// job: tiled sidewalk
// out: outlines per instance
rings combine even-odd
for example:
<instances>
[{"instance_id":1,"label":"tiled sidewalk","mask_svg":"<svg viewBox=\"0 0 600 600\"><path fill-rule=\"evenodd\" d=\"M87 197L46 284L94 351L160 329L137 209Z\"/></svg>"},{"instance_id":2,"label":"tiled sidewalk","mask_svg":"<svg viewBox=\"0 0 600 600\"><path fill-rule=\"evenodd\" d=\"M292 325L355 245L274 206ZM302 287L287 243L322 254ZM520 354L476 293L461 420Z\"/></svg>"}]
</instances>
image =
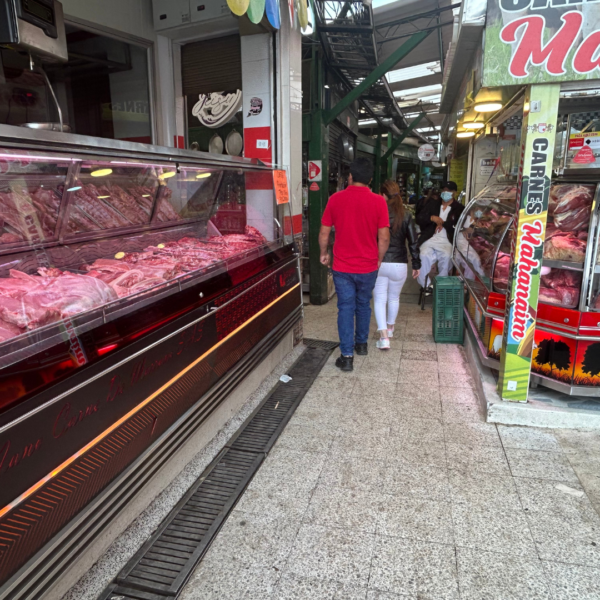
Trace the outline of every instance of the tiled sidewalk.
<instances>
[{"instance_id":1,"label":"tiled sidewalk","mask_svg":"<svg viewBox=\"0 0 600 600\"><path fill-rule=\"evenodd\" d=\"M340 373L333 364L338 352L332 356L185 589L183 600L447 600L600 600L600 518L581 485L573 466L600 480L600 435L548 431L486 424L482 418L461 347L434 344L431 334L431 310L404 303L390 352L380 353L372 341L368 358L356 358L353 374ZM306 306L305 336L337 340L334 301L323 307Z\"/></svg>"}]
</instances>

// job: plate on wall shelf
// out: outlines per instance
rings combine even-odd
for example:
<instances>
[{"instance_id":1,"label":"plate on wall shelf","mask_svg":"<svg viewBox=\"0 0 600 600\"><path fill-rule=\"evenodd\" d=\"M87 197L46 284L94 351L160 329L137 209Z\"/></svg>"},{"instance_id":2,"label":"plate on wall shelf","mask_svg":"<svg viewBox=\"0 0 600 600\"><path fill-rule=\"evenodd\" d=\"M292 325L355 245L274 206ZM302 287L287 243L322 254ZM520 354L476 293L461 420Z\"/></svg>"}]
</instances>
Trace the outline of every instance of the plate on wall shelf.
<instances>
[{"instance_id":1,"label":"plate on wall shelf","mask_svg":"<svg viewBox=\"0 0 600 600\"><path fill-rule=\"evenodd\" d=\"M224 145L223 140L219 134L215 133L211 138L209 142L209 146L208 148L210 153L217 154L223 154Z\"/></svg>"},{"instance_id":2,"label":"plate on wall shelf","mask_svg":"<svg viewBox=\"0 0 600 600\"><path fill-rule=\"evenodd\" d=\"M243 148L243 137L238 131L234 129L227 136L225 142L225 149L227 154L233 156L240 156L242 152Z\"/></svg>"}]
</instances>

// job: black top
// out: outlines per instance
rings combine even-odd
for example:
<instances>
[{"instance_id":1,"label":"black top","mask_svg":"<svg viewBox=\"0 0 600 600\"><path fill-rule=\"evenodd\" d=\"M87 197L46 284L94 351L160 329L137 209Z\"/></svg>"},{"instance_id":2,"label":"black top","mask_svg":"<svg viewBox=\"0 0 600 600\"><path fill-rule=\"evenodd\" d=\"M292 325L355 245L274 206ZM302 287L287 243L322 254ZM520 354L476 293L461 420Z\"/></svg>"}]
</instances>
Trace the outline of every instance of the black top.
<instances>
[{"instance_id":1,"label":"black top","mask_svg":"<svg viewBox=\"0 0 600 600\"><path fill-rule=\"evenodd\" d=\"M421 269L421 264L418 247L417 248L418 237L414 221L411 213L405 209L402 225L394 232L394 216L390 211L390 244L388 249L383 258L383 262L396 263L408 263L408 254L406 244L407 238L409 243L409 247L412 259L412 269L417 270Z\"/></svg>"},{"instance_id":2,"label":"black top","mask_svg":"<svg viewBox=\"0 0 600 600\"><path fill-rule=\"evenodd\" d=\"M432 216L439 216L442 203L442 199L429 199L417 214L416 221L421 230L418 242L419 247L426 241L430 239L435 233L437 226L431 219ZM443 226L447 233L449 242L453 243L454 234L456 225L460 216L464 210L464 206L455 200L451 204L450 211Z\"/></svg>"}]
</instances>

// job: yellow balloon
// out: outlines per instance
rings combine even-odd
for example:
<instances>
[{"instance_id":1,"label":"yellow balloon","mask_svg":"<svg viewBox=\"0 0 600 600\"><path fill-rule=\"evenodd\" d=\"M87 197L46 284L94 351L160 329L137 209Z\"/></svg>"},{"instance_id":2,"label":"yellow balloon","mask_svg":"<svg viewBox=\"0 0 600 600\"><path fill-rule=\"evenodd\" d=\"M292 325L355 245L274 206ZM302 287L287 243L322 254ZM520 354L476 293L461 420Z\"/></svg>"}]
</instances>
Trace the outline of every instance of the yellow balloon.
<instances>
[{"instance_id":1,"label":"yellow balloon","mask_svg":"<svg viewBox=\"0 0 600 600\"><path fill-rule=\"evenodd\" d=\"M227 0L227 3L230 9L235 15L240 16L244 15L247 11L249 6L250 0Z\"/></svg>"},{"instance_id":2,"label":"yellow balloon","mask_svg":"<svg viewBox=\"0 0 600 600\"><path fill-rule=\"evenodd\" d=\"M300 25L303 30L307 28L308 24L308 13L307 0L298 0L298 17Z\"/></svg>"}]
</instances>

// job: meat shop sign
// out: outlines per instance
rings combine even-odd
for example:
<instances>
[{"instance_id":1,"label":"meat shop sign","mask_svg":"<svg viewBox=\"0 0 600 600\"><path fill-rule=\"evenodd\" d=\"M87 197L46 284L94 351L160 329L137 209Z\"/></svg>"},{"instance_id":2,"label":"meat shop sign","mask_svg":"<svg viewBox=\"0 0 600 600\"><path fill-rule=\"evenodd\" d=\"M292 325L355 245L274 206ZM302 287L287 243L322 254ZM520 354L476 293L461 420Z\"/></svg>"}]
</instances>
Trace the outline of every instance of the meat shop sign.
<instances>
[{"instance_id":1,"label":"meat shop sign","mask_svg":"<svg viewBox=\"0 0 600 600\"><path fill-rule=\"evenodd\" d=\"M539 219L535 219L531 222L524 222L519 233L518 254L516 262L516 275L514 299L514 308L511 324L511 336L516 342L520 342L525 336L530 318L530 295L533 277L540 274L541 261L536 258L536 249L543 245L544 222ZM546 177L546 167L548 160L548 152L549 143L546 138L536 138L533 143L533 150L529 176L527 182L527 196L524 208L526 215L538 215L543 211L545 194L547 199L549 178Z\"/></svg>"},{"instance_id":2,"label":"meat shop sign","mask_svg":"<svg viewBox=\"0 0 600 600\"><path fill-rule=\"evenodd\" d=\"M589 0L585 3L567 4L567 0L490 0L488 4L484 58L483 81L484 86L565 81L600 78L600 0Z\"/></svg>"}]
</instances>

